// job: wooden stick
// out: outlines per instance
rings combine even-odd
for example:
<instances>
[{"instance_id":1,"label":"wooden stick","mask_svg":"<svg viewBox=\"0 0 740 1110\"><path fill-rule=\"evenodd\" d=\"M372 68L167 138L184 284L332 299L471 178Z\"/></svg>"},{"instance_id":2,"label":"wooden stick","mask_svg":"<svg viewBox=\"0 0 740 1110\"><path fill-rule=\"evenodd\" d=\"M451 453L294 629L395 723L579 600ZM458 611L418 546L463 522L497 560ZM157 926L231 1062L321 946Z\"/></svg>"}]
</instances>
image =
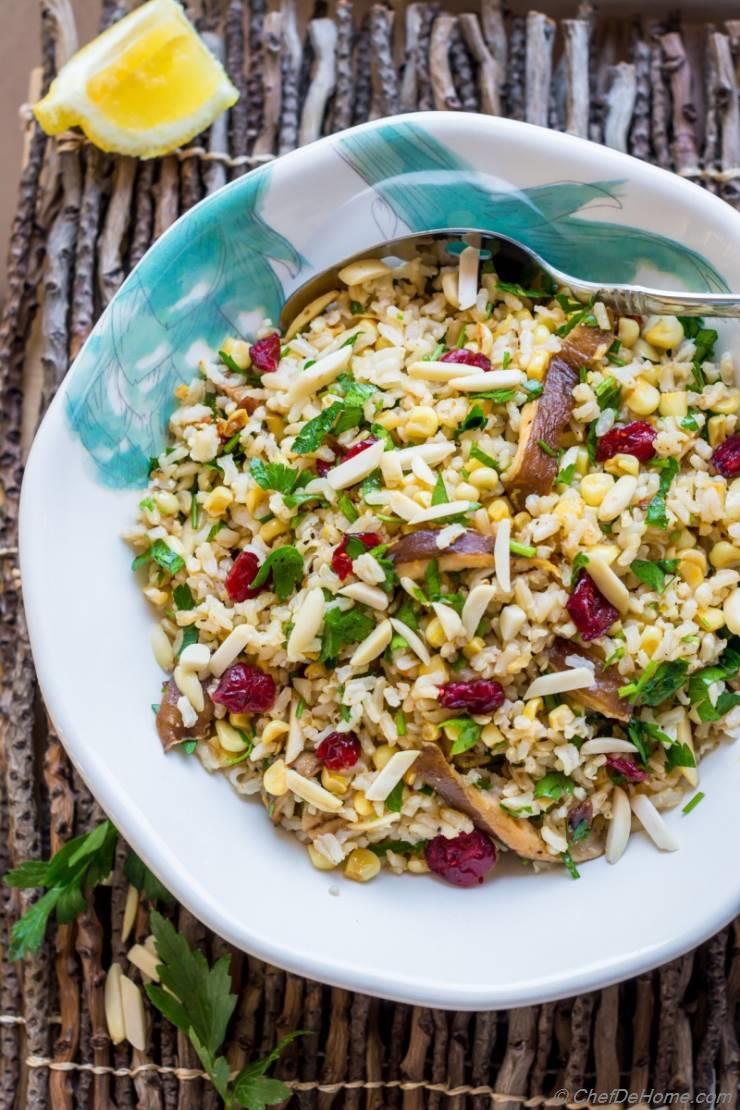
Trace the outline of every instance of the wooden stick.
<instances>
[{"instance_id":1,"label":"wooden stick","mask_svg":"<svg viewBox=\"0 0 740 1110\"><path fill-rule=\"evenodd\" d=\"M405 20L404 60L399 93L399 111L404 112L414 111L417 107L418 95L419 35L422 20L423 4L415 1L406 7Z\"/></svg>"},{"instance_id":2,"label":"wooden stick","mask_svg":"<svg viewBox=\"0 0 740 1110\"><path fill-rule=\"evenodd\" d=\"M448 1016L445 1011L433 1010L431 1013L433 1032L430 1054L430 1062L428 1070L432 1083L445 1084L448 1080L448 1059L449 1039ZM440 1110L441 1094L433 1091L428 1094L426 1110Z\"/></svg>"},{"instance_id":3,"label":"wooden stick","mask_svg":"<svg viewBox=\"0 0 740 1110\"><path fill-rule=\"evenodd\" d=\"M634 156L646 161L650 160L650 132L651 90L650 81L651 49L641 37L638 25L635 31L630 54L630 59L635 69L635 98L632 121L629 137L629 152Z\"/></svg>"},{"instance_id":4,"label":"wooden stick","mask_svg":"<svg viewBox=\"0 0 740 1110\"><path fill-rule=\"evenodd\" d=\"M720 168L724 171L736 171L740 165L740 111L738 105L738 85L728 36L715 32L710 35L710 47L716 72L717 90L716 102L718 115L721 121L721 143ZM736 176L725 179L720 186L720 195L735 207L740 207L740 180Z\"/></svg>"},{"instance_id":5,"label":"wooden stick","mask_svg":"<svg viewBox=\"0 0 740 1110\"><path fill-rule=\"evenodd\" d=\"M450 40L450 63L459 97L463 111L478 112L478 98L471 56L468 50L457 19Z\"/></svg>"},{"instance_id":6,"label":"wooden stick","mask_svg":"<svg viewBox=\"0 0 740 1110\"><path fill-rule=\"evenodd\" d=\"M475 1086L489 1085L491 1062L497 1039L497 1016L495 1012L489 1011L479 1011L474 1018L474 1031L471 1067L470 1082ZM486 1096L480 1095L472 1097L472 1110L490 1110L490 1103Z\"/></svg>"},{"instance_id":7,"label":"wooden stick","mask_svg":"<svg viewBox=\"0 0 740 1110\"><path fill-rule=\"evenodd\" d=\"M526 1093L528 1077L535 1053L537 1011L535 1007L527 1007L510 1012L509 1018L506 1049L493 1086L497 1092L522 1096ZM499 1101L500 1110L520 1110L520 1098L510 1101Z\"/></svg>"},{"instance_id":8,"label":"wooden stick","mask_svg":"<svg viewBox=\"0 0 740 1110\"><path fill-rule=\"evenodd\" d=\"M631 63L621 62L612 68L611 81L606 97L606 111L604 123L604 144L614 149L626 152L629 128L631 123L636 95L636 79L635 68Z\"/></svg>"},{"instance_id":9,"label":"wooden stick","mask_svg":"<svg viewBox=\"0 0 740 1110\"><path fill-rule=\"evenodd\" d=\"M353 8L351 0L338 0L335 17L337 29L336 56L336 89L332 117L332 130L339 131L348 128L352 122L352 109L354 85L352 52L353 42Z\"/></svg>"},{"instance_id":10,"label":"wooden stick","mask_svg":"<svg viewBox=\"0 0 740 1110\"><path fill-rule=\"evenodd\" d=\"M322 1083L328 1085L343 1082L347 1074L349 1037L349 1007L350 997L349 992L339 988L331 988L331 1000L328 1030L324 1048L324 1062L321 1075ZM337 1096L328 1092L318 1092L318 1110L331 1110Z\"/></svg>"},{"instance_id":11,"label":"wooden stick","mask_svg":"<svg viewBox=\"0 0 740 1110\"><path fill-rule=\"evenodd\" d=\"M654 1009L654 995L651 975L641 975L636 982L636 993L633 1023L633 1043L630 1076L630 1089L636 1091L646 1090L650 1075L651 1051L651 1034Z\"/></svg>"},{"instance_id":12,"label":"wooden stick","mask_svg":"<svg viewBox=\"0 0 740 1110\"><path fill-rule=\"evenodd\" d=\"M458 1011L452 1015L450 1034L447 1070L448 1085L453 1089L463 1085L465 1080L465 1069L469 1046L469 1039L468 1035L470 1020L470 1014L464 1011ZM465 1110L466 1096L447 1096L447 1110Z\"/></svg>"},{"instance_id":13,"label":"wooden stick","mask_svg":"<svg viewBox=\"0 0 740 1110\"><path fill-rule=\"evenodd\" d=\"M264 103L263 42L264 26L266 7L265 0L250 0L248 10L248 23L249 65L247 79L248 126L247 133L248 142L256 139L263 127Z\"/></svg>"},{"instance_id":14,"label":"wooden stick","mask_svg":"<svg viewBox=\"0 0 740 1110\"><path fill-rule=\"evenodd\" d=\"M418 94L418 110L423 111L433 110L434 105L434 95L431 77L431 42L433 28L439 9L435 3L424 3L422 8L418 36L417 66L416 79Z\"/></svg>"},{"instance_id":15,"label":"wooden stick","mask_svg":"<svg viewBox=\"0 0 740 1110\"><path fill-rule=\"evenodd\" d=\"M483 36L489 52L497 68L497 96L499 105L503 105L508 64L508 48L506 26L502 0L481 0L480 19ZM501 114L500 108L496 114Z\"/></svg>"},{"instance_id":16,"label":"wooden stick","mask_svg":"<svg viewBox=\"0 0 740 1110\"><path fill-rule=\"evenodd\" d=\"M281 64L282 89L281 104L281 115L278 139L278 154L284 154L295 148L297 144L300 113L299 80L301 72L303 52L302 43L297 27L296 0L281 0L281 9L284 51Z\"/></svg>"},{"instance_id":17,"label":"wooden stick","mask_svg":"<svg viewBox=\"0 0 740 1110\"><path fill-rule=\"evenodd\" d=\"M715 1094L715 1065L720 1049L723 1028L726 1022L727 1014L726 982L724 970L728 936L727 930L723 930L709 941L705 950L706 957L704 969L705 990L703 994L708 1010L704 1032L700 1042L694 1065L694 1095L698 1104L711 1102Z\"/></svg>"},{"instance_id":18,"label":"wooden stick","mask_svg":"<svg viewBox=\"0 0 740 1110\"><path fill-rule=\"evenodd\" d=\"M553 49L556 26L555 21L540 12L530 12L527 17L526 30L526 94L525 117L527 122L547 127L550 85L552 70Z\"/></svg>"},{"instance_id":19,"label":"wooden stick","mask_svg":"<svg viewBox=\"0 0 740 1110\"><path fill-rule=\"evenodd\" d=\"M274 11L267 14L264 19L262 41L262 62L264 93L264 106L262 128L255 142L253 151L255 155L268 154L273 151L281 113L281 77L282 15L278 12Z\"/></svg>"},{"instance_id":20,"label":"wooden stick","mask_svg":"<svg viewBox=\"0 0 740 1110\"><path fill-rule=\"evenodd\" d=\"M371 81L373 90L373 96L378 105L380 116L389 116L399 113L399 103L398 80L392 50L392 40L393 14L381 3L374 3L370 10Z\"/></svg>"},{"instance_id":21,"label":"wooden stick","mask_svg":"<svg viewBox=\"0 0 740 1110\"><path fill-rule=\"evenodd\" d=\"M177 157L167 156L160 162L160 173L156 193L154 216L154 239L159 238L164 231L174 222L178 215L179 205L179 169Z\"/></svg>"},{"instance_id":22,"label":"wooden stick","mask_svg":"<svg viewBox=\"0 0 740 1110\"><path fill-rule=\"evenodd\" d=\"M458 18L459 26L471 54L478 66L478 94L480 102L480 111L485 114L500 116L502 108L500 95L502 86L498 65L486 44L478 18L475 13L462 13Z\"/></svg>"},{"instance_id":23,"label":"wooden stick","mask_svg":"<svg viewBox=\"0 0 740 1110\"><path fill-rule=\"evenodd\" d=\"M431 79L434 107L438 110L450 110L459 111L462 107L452 76L449 57L450 42L456 23L456 17L443 12L435 19L432 29L430 49L430 61Z\"/></svg>"},{"instance_id":24,"label":"wooden stick","mask_svg":"<svg viewBox=\"0 0 740 1110\"><path fill-rule=\"evenodd\" d=\"M320 137L327 104L334 90L336 77L335 50L337 34L335 22L330 19L320 18L311 20L309 24L309 37L315 57L311 81L303 106L298 141L300 147Z\"/></svg>"},{"instance_id":25,"label":"wooden stick","mask_svg":"<svg viewBox=\"0 0 740 1110\"><path fill-rule=\"evenodd\" d=\"M95 317L95 250L99 228L100 210L106 185L105 180L107 160L104 154L92 146L85 151L85 172L80 207L79 225L77 235L70 323L70 360L74 359L92 329Z\"/></svg>"},{"instance_id":26,"label":"wooden stick","mask_svg":"<svg viewBox=\"0 0 740 1110\"><path fill-rule=\"evenodd\" d=\"M566 100L565 131L584 138L588 137L590 95L589 74L590 24L586 19L566 19L561 22L563 37L566 80Z\"/></svg>"},{"instance_id":27,"label":"wooden stick","mask_svg":"<svg viewBox=\"0 0 740 1110\"><path fill-rule=\"evenodd\" d=\"M619 986L612 986L602 990L594 1024L594 1035L595 1087L598 1092L607 1092L619 1090L621 1074L615 1034L618 1027L619 1015Z\"/></svg>"},{"instance_id":28,"label":"wooden stick","mask_svg":"<svg viewBox=\"0 0 740 1110\"><path fill-rule=\"evenodd\" d=\"M529 1081L530 1092L535 1095L544 1089L544 1082L549 1066L553 1036L555 1013L555 1003L546 1003L541 1006L538 1017L535 1050ZM483 1105L479 1110L488 1110Z\"/></svg>"},{"instance_id":29,"label":"wooden stick","mask_svg":"<svg viewBox=\"0 0 740 1110\"><path fill-rule=\"evenodd\" d=\"M654 1075L652 1080L657 1089L667 1089L670 1075L675 1033L675 1020L679 1002L679 963L675 960L658 970L660 1004Z\"/></svg>"},{"instance_id":30,"label":"wooden stick","mask_svg":"<svg viewBox=\"0 0 740 1110\"><path fill-rule=\"evenodd\" d=\"M324 989L322 984L309 980L306 983L303 1015L301 1026L307 1033L306 1042L300 1053L300 1078L302 1082L309 1083L317 1082L319 1075L319 1063L322 1044ZM315 1110L318 1096L316 1091L305 1091L298 1094L300 1110Z\"/></svg>"},{"instance_id":31,"label":"wooden stick","mask_svg":"<svg viewBox=\"0 0 740 1110\"><path fill-rule=\"evenodd\" d=\"M41 358L44 374L42 393L42 408L44 412L68 369L68 314L81 190L79 155L77 149L64 151L59 158L62 181L62 206L49 233L42 316L43 349Z\"/></svg>"},{"instance_id":32,"label":"wooden stick","mask_svg":"<svg viewBox=\"0 0 740 1110\"><path fill-rule=\"evenodd\" d=\"M244 15L243 0L227 0L224 30L225 56L226 69L230 79L239 93L239 98L229 112L229 137L231 154L235 157L242 157L247 154L248 144L249 110L247 96L247 86L244 71L244 32L243 21ZM247 167L240 166L232 168L231 173L232 179L241 176Z\"/></svg>"},{"instance_id":33,"label":"wooden stick","mask_svg":"<svg viewBox=\"0 0 740 1110\"><path fill-rule=\"evenodd\" d=\"M579 1089L583 1084L585 1078L591 1039L591 1022L594 1003L593 995L582 995L574 998L571 1015L571 1040L570 1051L565 1069L563 1086L572 1093Z\"/></svg>"},{"instance_id":34,"label":"wooden stick","mask_svg":"<svg viewBox=\"0 0 740 1110\"><path fill-rule=\"evenodd\" d=\"M369 997L359 994L353 994L350 1009L350 1028L348 1078L350 1082L360 1080L364 1077L366 1062L366 1048L370 1001ZM343 1110L359 1110L363 1092L358 1089L347 1089L344 1099Z\"/></svg>"},{"instance_id":35,"label":"wooden stick","mask_svg":"<svg viewBox=\"0 0 740 1110\"><path fill-rule=\"evenodd\" d=\"M228 116L225 112L220 114L210 127L208 138L208 146L209 152L222 154L228 151ZM210 195L225 184L227 180L227 170L225 165L217 161L206 162L203 168L203 177L206 195ZM223 35L215 30L204 32L202 36L205 43L216 58L223 63L225 59L225 47Z\"/></svg>"},{"instance_id":36,"label":"wooden stick","mask_svg":"<svg viewBox=\"0 0 740 1110\"><path fill-rule=\"evenodd\" d=\"M508 74L506 88L506 95L507 113L510 118L523 121L525 117L525 100L527 37L527 23L525 18L521 16L515 16L511 23L511 33L509 43L509 53Z\"/></svg>"},{"instance_id":37,"label":"wooden stick","mask_svg":"<svg viewBox=\"0 0 740 1110\"><path fill-rule=\"evenodd\" d=\"M671 150L674 167L678 173L698 170L698 155L696 133L696 119L695 94L690 65L681 35L677 32L671 32L661 36L660 40L664 62L664 70L670 79L672 102L672 137Z\"/></svg>"},{"instance_id":38,"label":"wooden stick","mask_svg":"<svg viewBox=\"0 0 740 1110\"><path fill-rule=\"evenodd\" d=\"M100 299L103 307L108 304L120 286L126 274L124 256L126 237L132 210L132 198L136 172L136 161L131 158L117 157L113 173L111 196L99 243L98 258L98 282Z\"/></svg>"},{"instance_id":39,"label":"wooden stick","mask_svg":"<svg viewBox=\"0 0 740 1110\"><path fill-rule=\"evenodd\" d=\"M652 145L657 164L665 168L670 168L670 154L667 135L668 105L668 97L664 79L660 38L663 32L663 26L654 21L650 26L651 50L650 79L652 95L651 114Z\"/></svg>"},{"instance_id":40,"label":"wooden stick","mask_svg":"<svg viewBox=\"0 0 740 1110\"><path fill-rule=\"evenodd\" d=\"M401 1075L406 1079L417 1082L421 1080L425 1072L425 1064L430 1043L432 1039L433 1021L431 1011L414 1006L412 1012L410 1034L406 1054L400 1064ZM419 1090L404 1090L402 1105L404 1110L423 1110L423 1093Z\"/></svg>"}]
</instances>

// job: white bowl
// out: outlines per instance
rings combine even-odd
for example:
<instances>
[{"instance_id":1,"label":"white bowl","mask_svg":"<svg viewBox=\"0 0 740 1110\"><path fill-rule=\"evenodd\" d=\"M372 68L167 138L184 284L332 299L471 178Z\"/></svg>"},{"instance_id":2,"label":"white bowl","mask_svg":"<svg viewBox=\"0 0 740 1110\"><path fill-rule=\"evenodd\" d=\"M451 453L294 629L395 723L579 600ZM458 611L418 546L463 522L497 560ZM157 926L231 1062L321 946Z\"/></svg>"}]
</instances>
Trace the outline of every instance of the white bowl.
<instances>
[{"instance_id":1,"label":"white bowl","mask_svg":"<svg viewBox=\"0 0 740 1110\"><path fill-rule=\"evenodd\" d=\"M302 975L373 994L436 1007L501 1008L538 1002L602 986L667 961L719 929L740 909L737 851L740 846L740 765L737 746L728 742L700 766L706 801L687 817L677 810L667 818L682 843L681 852L662 854L641 834L634 835L618 867L599 860L584 866L578 883L561 870L537 875L512 860L482 887L461 891L429 877L383 875L367 887L312 869L301 846L274 830L260 805L239 799L222 776L209 777L197 761L161 752L151 709L162 679L149 647L151 619L130 569L131 554L117 536L130 523L146 477L146 458L162 449L174 383L189 376L201 354L238 328L246 333L264 311L276 318L283 292L338 258L410 229L475 224L520 237L564 269L597 280L649 279L665 287L740 288L740 215L687 181L602 147L527 125L474 115L424 114L371 123L301 150L235 182L188 213L161 238L116 296L67 377L36 438L27 469L21 507L21 566L33 651L47 707L75 765L116 825L157 875L194 914L233 944ZM740 357L740 328L725 329L722 340Z\"/></svg>"}]
</instances>

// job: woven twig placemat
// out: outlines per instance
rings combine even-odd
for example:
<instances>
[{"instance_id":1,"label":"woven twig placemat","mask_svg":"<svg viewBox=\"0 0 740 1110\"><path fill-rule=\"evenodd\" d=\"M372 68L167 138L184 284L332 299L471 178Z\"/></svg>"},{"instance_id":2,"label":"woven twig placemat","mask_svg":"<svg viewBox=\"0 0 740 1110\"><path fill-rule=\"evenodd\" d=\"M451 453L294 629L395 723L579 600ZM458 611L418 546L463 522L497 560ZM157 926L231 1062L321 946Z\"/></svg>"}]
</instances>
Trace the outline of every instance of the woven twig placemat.
<instances>
[{"instance_id":1,"label":"woven twig placemat","mask_svg":"<svg viewBox=\"0 0 740 1110\"><path fill-rule=\"evenodd\" d=\"M574 132L692 177L736 206L740 193L740 126L738 112L739 20L715 26L682 26L680 19L600 21L587 3L558 25L544 14L505 16L498 0L479 0L479 10L455 17L432 2L413 3L397 17L382 4L354 14L350 0L338 0L332 13L318 0L307 30L297 20L294 0L280 0L278 12L261 0L192 0L185 4L242 93L237 105L186 151L150 163L106 156L73 136L53 143L28 123L25 164L9 256L9 290L0 329L0 772L0 869L43 855L100 820L99 809L73 771L44 713L37 690L24 621L17 564L17 510L24 451L40 417L97 317L149 245L183 210L256 163L349 124L414 108L494 112ZM277 1070L296 1090L289 1105L303 1108L480 1110L609 1100L737 1106L739 1069L740 929L737 922L695 952L621 986L514 1012L447 1013L386 1002L303 980L238 952L230 953L238 1005L227 1054L236 1068L296 1027L311 1033L286 1052ZM141 976L125 957L129 944L148 935L148 906L142 897L126 944L120 937L129 888L122 871L126 848L120 845L111 887L101 889L75 924L54 929L38 956L17 965L4 961L0 986L0 1103L1 1107L196 1110L219 1104L184 1036L150 1010L146 1050L111 1045L105 1024L103 986L106 969L117 959L136 982ZM69 0L42 0L43 89L76 45ZM179 928L212 959L231 950L180 907L168 911ZM3 948L12 922L34 899L29 894L3 889L1 899ZM124 14L125 2L104 0L102 27Z\"/></svg>"}]
</instances>

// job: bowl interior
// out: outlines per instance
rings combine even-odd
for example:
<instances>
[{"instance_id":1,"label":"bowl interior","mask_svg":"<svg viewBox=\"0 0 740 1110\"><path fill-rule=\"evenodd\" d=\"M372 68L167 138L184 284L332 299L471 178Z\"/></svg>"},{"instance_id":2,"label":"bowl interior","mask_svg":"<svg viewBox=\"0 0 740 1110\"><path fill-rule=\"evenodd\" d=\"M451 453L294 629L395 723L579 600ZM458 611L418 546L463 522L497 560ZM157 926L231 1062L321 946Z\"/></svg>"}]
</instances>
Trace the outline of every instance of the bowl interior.
<instances>
[{"instance_id":1,"label":"bowl interior","mask_svg":"<svg viewBox=\"0 0 740 1110\"><path fill-rule=\"evenodd\" d=\"M276 320L284 293L333 261L384 239L435 226L476 225L520 237L560 267L595 280L652 280L663 287L740 288L740 217L719 201L685 182L601 147L524 125L484 117L431 114L369 124L296 153L234 183L187 214L155 245L107 310L47 415L29 460L22 500L22 573L34 654L49 711L78 769L131 844L185 905L228 940L295 972L356 989L435 1006L504 1007L570 994L636 973L697 943L737 912L740 900L731 847L740 840L740 813L734 803L740 782L737 745L728 743L701 765L706 802L686 818L678 810L668 817L683 843L680 853L659 854L644 836L635 836L618 868L599 860L585 866L577 883L561 872L536 876L516 860L503 864L494 882L464 892L428 878L382 876L367 888L310 868L303 849L274 830L259 805L240 800L222 776L209 777L194 759L161 753L151 713L162 678L148 648L151 622L130 570L130 553L117 537L133 515L149 457L163 447L173 388L228 334L247 334L265 313ZM740 329L727 327L722 340L740 357Z\"/></svg>"}]
</instances>

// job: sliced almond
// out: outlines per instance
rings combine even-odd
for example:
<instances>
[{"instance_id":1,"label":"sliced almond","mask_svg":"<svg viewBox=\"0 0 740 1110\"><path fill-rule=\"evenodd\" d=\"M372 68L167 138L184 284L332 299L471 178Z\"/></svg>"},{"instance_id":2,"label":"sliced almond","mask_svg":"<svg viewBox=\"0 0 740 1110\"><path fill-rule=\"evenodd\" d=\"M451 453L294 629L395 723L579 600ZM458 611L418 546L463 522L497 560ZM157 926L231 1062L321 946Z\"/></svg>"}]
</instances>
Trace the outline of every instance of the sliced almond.
<instances>
[{"instance_id":1,"label":"sliced almond","mask_svg":"<svg viewBox=\"0 0 740 1110\"><path fill-rule=\"evenodd\" d=\"M273 762L265 771L263 777L263 785L266 791L272 796L279 797L287 793L288 789L286 764L283 760L279 759Z\"/></svg>"},{"instance_id":2,"label":"sliced almond","mask_svg":"<svg viewBox=\"0 0 740 1110\"><path fill-rule=\"evenodd\" d=\"M124 1022L123 1007L121 985L122 969L118 963L114 963L110 967L106 976L104 992L104 1000L106 1023L109 1035L113 1044L117 1045L123 1042L126 1036Z\"/></svg>"},{"instance_id":3,"label":"sliced almond","mask_svg":"<svg viewBox=\"0 0 740 1110\"><path fill-rule=\"evenodd\" d=\"M188 699L194 710L198 713L202 712L204 708L204 698L203 689L197 676L191 671L185 669L179 665L174 668L173 676L176 684L182 695Z\"/></svg>"},{"instance_id":4,"label":"sliced almond","mask_svg":"<svg viewBox=\"0 0 740 1110\"><path fill-rule=\"evenodd\" d=\"M380 259L368 258L350 263L337 273L338 279L348 286L361 285L372 280L383 277L391 272L390 267Z\"/></svg>"},{"instance_id":5,"label":"sliced almond","mask_svg":"<svg viewBox=\"0 0 740 1110\"><path fill-rule=\"evenodd\" d=\"M287 645L287 653L289 661L298 661L309 647L320 630L324 620L325 606L323 591L319 586L307 591L296 612L294 626L290 634Z\"/></svg>"},{"instance_id":6,"label":"sliced almond","mask_svg":"<svg viewBox=\"0 0 740 1110\"><path fill-rule=\"evenodd\" d=\"M449 385L460 392L477 392L513 388L520 386L526 381L526 375L520 370L494 370L479 372L474 375L468 375L460 376L450 380Z\"/></svg>"},{"instance_id":7,"label":"sliced almond","mask_svg":"<svg viewBox=\"0 0 740 1110\"><path fill-rule=\"evenodd\" d=\"M350 660L350 665L354 667L364 666L383 653L392 638L392 626L390 620L383 620L376 627L356 648Z\"/></svg>"},{"instance_id":8,"label":"sliced almond","mask_svg":"<svg viewBox=\"0 0 740 1110\"><path fill-rule=\"evenodd\" d=\"M301 719L297 714L299 703L299 699L294 696L291 702L289 721L289 728L288 737L285 750L285 762L288 766L295 761L305 748L305 738L301 723Z\"/></svg>"},{"instance_id":9,"label":"sliced almond","mask_svg":"<svg viewBox=\"0 0 740 1110\"><path fill-rule=\"evenodd\" d=\"M470 591L463 606L462 615L462 625L467 635L472 639L488 606L496 593L495 586L487 584L479 584Z\"/></svg>"},{"instance_id":10,"label":"sliced almond","mask_svg":"<svg viewBox=\"0 0 740 1110\"><path fill-rule=\"evenodd\" d=\"M125 943L133 928L136 918L139 902L139 892L134 886L130 884L127 891L126 899L123 916L121 932L121 942Z\"/></svg>"},{"instance_id":11,"label":"sliced almond","mask_svg":"<svg viewBox=\"0 0 740 1110\"><path fill-rule=\"evenodd\" d=\"M290 768L285 771L285 779L287 788L303 800L323 812L335 812L341 808L343 803L341 799L332 794L315 782L299 774Z\"/></svg>"},{"instance_id":12,"label":"sliced almond","mask_svg":"<svg viewBox=\"0 0 740 1110\"><path fill-rule=\"evenodd\" d=\"M448 641L453 641L463 630L463 624L461 618L454 609L450 606L440 602L432 602L432 608L443 629L445 636Z\"/></svg>"},{"instance_id":13,"label":"sliced almond","mask_svg":"<svg viewBox=\"0 0 740 1110\"><path fill-rule=\"evenodd\" d=\"M623 615L627 612L629 605L629 593L623 582L611 568L603 556L589 553L588 559L587 572L604 597Z\"/></svg>"},{"instance_id":14,"label":"sliced almond","mask_svg":"<svg viewBox=\"0 0 740 1110\"><path fill-rule=\"evenodd\" d=\"M288 329L285 335L285 341L287 342L300 332L334 300L339 296L339 290L333 290L321 295L308 304L294 319Z\"/></svg>"},{"instance_id":15,"label":"sliced almond","mask_svg":"<svg viewBox=\"0 0 740 1110\"><path fill-rule=\"evenodd\" d=\"M532 698L589 688L595 685L595 678L594 671L591 667L583 666L570 668L566 670L540 676L532 682L524 695L524 699L528 700Z\"/></svg>"},{"instance_id":16,"label":"sliced almond","mask_svg":"<svg viewBox=\"0 0 740 1110\"><path fill-rule=\"evenodd\" d=\"M356 558L353 562L353 569L356 576L369 585L378 585L385 581L385 572L376 558L370 552L366 552Z\"/></svg>"},{"instance_id":17,"label":"sliced almond","mask_svg":"<svg viewBox=\"0 0 740 1110\"><path fill-rule=\"evenodd\" d=\"M687 747L694 756L695 752L691 723L685 712L677 724L677 738L679 742ZM680 770L682 775L691 787L697 787L699 783L699 774L698 769L695 765L694 767L681 767Z\"/></svg>"},{"instance_id":18,"label":"sliced almond","mask_svg":"<svg viewBox=\"0 0 740 1110\"><path fill-rule=\"evenodd\" d=\"M159 976L156 968L162 963L161 959L144 946L136 943L127 953L128 960L152 981L159 982Z\"/></svg>"},{"instance_id":19,"label":"sliced almond","mask_svg":"<svg viewBox=\"0 0 740 1110\"><path fill-rule=\"evenodd\" d=\"M314 365L294 379L289 392L289 401L292 405L315 394L324 387L332 383L349 364L353 354L353 346L347 345L326 355L318 360Z\"/></svg>"},{"instance_id":20,"label":"sliced almond","mask_svg":"<svg viewBox=\"0 0 740 1110\"><path fill-rule=\"evenodd\" d=\"M460 309L465 310L474 306L476 302L478 293L478 284L480 251L472 246L467 246L461 253L459 257L458 278L458 300Z\"/></svg>"},{"instance_id":21,"label":"sliced almond","mask_svg":"<svg viewBox=\"0 0 740 1110\"><path fill-rule=\"evenodd\" d=\"M425 665L430 662L430 654L426 646L417 633L407 626L407 625L396 618L390 618L390 623L394 631L403 637L409 647Z\"/></svg>"},{"instance_id":22,"label":"sliced almond","mask_svg":"<svg viewBox=\"0 0 740 1110\"><path fill-rule=\"evenodd\" d=\"M412 461L412 471L415 477L425 485L432 488L436 485L437 480L437 476L426 461L421 456L417 456Z\"/></svg>"},{"instance_id":23,"label":"sliced almond","mask_svg":"<svg viewBox=\"0 0 740 1110\"><path fill-rule=\"evenodd\" d=\"M494 549L494 560L496 576L501 589L506 593L511 591L511 570L510 543L512 524L510 518L503 518L497 526Z\"/></svg>"},{"instance_id":24,"label":"sliced almond","mask_svg":"<svg viewBox=\"0 0 740 1110\"><path fill-rule=\"evenodd\" d=\"M434 442L415 445L411 447L400 449L394 452L387 452L387 456L394 455L400 463L403 470L411 469L414 458L422 458L431 465L435 465L443 461L455 452L455 444L448 442Z\"/></svg>"},{"instance_id":25,"label":"sliced almond","mask_svg":"<svg viewBox=\"0 0 740 1110\"><path fill-rule=\"evenodd\" d=\"M137 985L126 975L121 974L120 981L123 1022L126 1038L133 1047L141 1051L145 1050L147 1042L147 1028L146 1015L141 992Z\"/></svg>"},{"instance_id":26,"label":"sliced almond","mask_svg":"<svg viewBox=\"0 0 740 1110\"><path fill-rule=\"evenodd\" d=\"M645 830L658 848L664 851L675 851L679 849L680 845L678 840L650 799L645 795L634 795L631 800L631 808Z\"/></svg>"},{"instance_id":27,"label":"sliced almond","mask_svg":"<svg viewBox=\"0 0 740 1110\"><path fill-rule=\"evenodd\" d=\"M625 850L629 839L631 828L631 812L629 800L625 791L619 787L614 787L612 794L612 816L606 837L605 854L608 862L612 864L618 862Z\"/></svg>"},{"instance_id":28,"label":"sliced almond","mask_svg":"<svg viewBox=\"0 0 740 1110\"><path fill-rule=\"evenodd\" d=\"M368 801L384 801L401 780L419 756L420 751L399 751L392 755L388 762L378 774L370 786L364 793Z\"/></svg>"},{"instance_id":29,"label":"sliced almond","mask_svg":"<svg viewBox=\"0 0 740 1110\"><path fill-rule=\"evenodd\" d=\"M210 661L210 671L215 677L220 677L242 652L252 634L252 627L247 624L239 624L232 630L220 646L213 654Z\"/></svg>"},{"instance_id":30,"label":"sliced almond","mask_svg":"<svg viewBox=\"0 0 740 1110\"><path fill-rule=\"evenodd\" d=\"M388 496L387 503L392 512L406 522L415 522L419 515L420 511L420 506L411 498L407 495L398 491L392 491Z\"/></svg>"},{"instance_id":31,"label":"sliced almond","mask_svg":"<svg viewBox=\"0 0 740 1110\"><path fill-rule=\"evenodd\" d=\"M379 466L384 450L383 441L379 441L329 471L325 477L332 489L339 490L352 486L366 477Z\"/></svg>"},{"instance_id":32,"label":"sliced almond","mask_svg":"<svg viewBox=\"0 0 740 1110\"><path fill-rule=\"evenodd\" d=\"M403 473L398 451L393 450L384 452L381 458L380 465L383 481L386 486L397 484L401 482Z\"/></svg>"},{"instance_id":33,"label":"sliced almond","mask_svg":"<svg viewBox=\"0 0 740 1110\"><path fill-rule=\"evenodd\" d=\"M341 588L338 592L340 595L348 597L377 611L384 611L389 605L389 596L384 590L363 582L357 582Z\"/></svg>"},{"instance_id":34,"label":"sliced almond","mask_svg":"<svg viewBox=\"0 0 740 1110\"><path fill-rule=\"evenodd\" d=\"M580 748L581 755L591 756L592 755L616 753L633 753L638 750L633 744L628 741L622 739L609 737L595 737L583 743Z\"/></svg>"},{"instance_id":35,"label":"sliced almond","mask_svg":"<svg viewBox=\"0 0 740 1110\"><path fill-rule=\"evenodd\" d=\"M442 383L446 383L455 378L468 375L479 375L481 372L479 368L468 364L430 360L420 360L410 364L407 369L407 373L411 378Z\"/></svg>"},{"instance_id":36,"label":"sliced almond","mask_svg":"<svg viewBox=\"0 0 740 1110\"><path fill-rule=\"evenodd\" d=\"M420 509L417 505L417 513L411 522L415 524L441 519L452 516L471 511L471 502L460 500L432 506L426 509Z\"/></svg>"}]
</instances>

